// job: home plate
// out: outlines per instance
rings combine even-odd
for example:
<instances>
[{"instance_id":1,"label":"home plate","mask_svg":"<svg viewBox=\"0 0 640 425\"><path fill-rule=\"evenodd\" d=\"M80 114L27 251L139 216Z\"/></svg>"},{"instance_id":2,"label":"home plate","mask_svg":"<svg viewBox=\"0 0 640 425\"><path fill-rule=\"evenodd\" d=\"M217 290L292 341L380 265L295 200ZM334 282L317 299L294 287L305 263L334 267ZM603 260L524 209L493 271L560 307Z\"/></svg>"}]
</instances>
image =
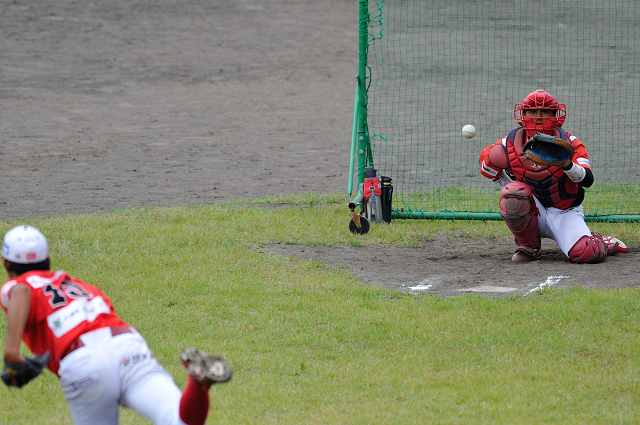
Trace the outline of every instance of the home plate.
<instances>
[{"instance_id":1,"label":"home plate","mask_svg":"<svg viewBox=\"0 0 640 425\"><path fill-rule=\"evenodd\" d=\"M440 279L438 275L433 277L427 278L418 283L417 286L415 286L409 287L410 290L415 291L424 291L428 290L434 286Z\"/></svg>"},{"instance_id":2,"label":"home plate","mask_svg":"<svg viewBox=\"0 0 640 425\"><path fill-rule=\"evenodd\" d=\"M501 293L517 291L517 288L507 287L502 287L487 285L477 286L479 287L461 289L458 291L465 292L492 292Z\"/></svg>"}]
</instances>

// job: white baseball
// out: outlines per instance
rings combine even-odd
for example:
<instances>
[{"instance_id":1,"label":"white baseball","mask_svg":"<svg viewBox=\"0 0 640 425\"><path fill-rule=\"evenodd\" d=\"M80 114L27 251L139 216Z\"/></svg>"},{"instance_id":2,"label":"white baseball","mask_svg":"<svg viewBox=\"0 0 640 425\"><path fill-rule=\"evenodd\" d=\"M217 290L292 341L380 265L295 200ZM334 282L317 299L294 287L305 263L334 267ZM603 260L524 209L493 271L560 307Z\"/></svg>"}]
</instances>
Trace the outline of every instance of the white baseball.
<instances>
[{"instance_id":1,"label":"white baseball","mask_svg":"<svg viewBox=\"0 0 640 425\"><path fill-rule=\"evenodd\" d=\"M462 129L462 134L465 138L470 139L474 137L475 135L476 130L474 126L470 124L466 124Z\"/></svg>"}]
</instances>

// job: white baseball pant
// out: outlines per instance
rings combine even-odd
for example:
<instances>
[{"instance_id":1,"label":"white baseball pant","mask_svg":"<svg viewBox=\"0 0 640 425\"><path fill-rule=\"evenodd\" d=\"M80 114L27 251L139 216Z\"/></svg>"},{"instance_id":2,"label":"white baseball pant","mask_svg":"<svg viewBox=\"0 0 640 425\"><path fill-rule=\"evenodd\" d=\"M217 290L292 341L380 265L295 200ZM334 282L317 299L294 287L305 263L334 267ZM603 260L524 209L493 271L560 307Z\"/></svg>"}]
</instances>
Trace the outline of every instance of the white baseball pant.
<instances>
[{"instance_id":1,"label":"white baseball pant","mask_svg":"<svg viewBox=\"0 0 640 425\"><path fill-rule=\"evenodd\" d=\"M60 361L59 375L61 385L75 425L118 425L119 405L132 409L156 425L184 425L179 416L179 404L182 393L176 385L172 377L154 358L144 339L137 331L113 336L109 327L86 333L80 337L84 345L69 354Z\"/></svg>"},{"instance_id":2,"label":"white baseball pant","mask_svg":"<svg viewBox=\"0 0 640 425\"><path fill-rule=\"evenodd\" d=\"M541 237L553 239L558 245L561 251L568 256L569 251L578 240L585 235L590 237L591 233L584 219L584 214L582 205L564 210L552 207L545 208L534 195L535 201L539 211L538 224Z\"/></svg>"}]
</instances>

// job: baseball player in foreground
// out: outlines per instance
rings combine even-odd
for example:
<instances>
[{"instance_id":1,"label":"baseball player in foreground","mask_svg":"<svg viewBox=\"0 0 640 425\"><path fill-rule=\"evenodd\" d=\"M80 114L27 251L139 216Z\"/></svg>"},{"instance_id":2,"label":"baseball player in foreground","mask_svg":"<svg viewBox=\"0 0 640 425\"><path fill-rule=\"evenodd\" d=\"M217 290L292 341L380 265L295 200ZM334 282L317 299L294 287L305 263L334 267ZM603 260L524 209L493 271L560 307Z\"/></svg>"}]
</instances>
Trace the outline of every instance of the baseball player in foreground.
<instances>
[{"instance_id":1,"label":"baseball player in foreground","mask_svg":"<svg viewBox=\"0 0 640 425\"><path fill-rule=\"evenodd\" d=\"M582 204L585 194L584 188L592 186L594 180L586 148L578 138L562 128L566 118L566 105L558 103L554 97L540 88L529 94L522 102L515 105L514 117L519 126L502 139L484 149L479 158L481 174L497 183L502 189L499 205L501 216L515 237L516 248L511 260L515 262L524 262L538 259L541 255L541 238L553 239L565 255L574 263L599 263L608 255L628 252L626 245L616 238L591 232L585 222ZM546 166L529 160L523 152L523 145L537 133L554 136L572 144L574 149L570 159L556 166Z\"/></svg>"},{"instance_id":2,"label":"baseball player in foreground","mask_svg":"<svg viewBox=\"0 0 640 425\"><path fill-rule=\"evenodd\" d=\"M130 325L117 316L109 298L98 288L71 277L63 271L51 271L47 240L39 230L30 226L22 225L9 230L4 237L2 254L9 279L0 289L1 303L7 315L7 332L4 348L4 367L1 380L8 386L21 387L40 374L45 366L58 376L74 422L78 424L118 424L119 404L137 412L156 424L204 424L209 410L209 389L212 384L228 382L233 374L224 359L208 355L194 348L187 348L180 355L189 375L187 384L182 394L171 377L152 355L143 337ZM19 352L22 339L36 357L30 359Z\"/></svg>"}]
</instances>

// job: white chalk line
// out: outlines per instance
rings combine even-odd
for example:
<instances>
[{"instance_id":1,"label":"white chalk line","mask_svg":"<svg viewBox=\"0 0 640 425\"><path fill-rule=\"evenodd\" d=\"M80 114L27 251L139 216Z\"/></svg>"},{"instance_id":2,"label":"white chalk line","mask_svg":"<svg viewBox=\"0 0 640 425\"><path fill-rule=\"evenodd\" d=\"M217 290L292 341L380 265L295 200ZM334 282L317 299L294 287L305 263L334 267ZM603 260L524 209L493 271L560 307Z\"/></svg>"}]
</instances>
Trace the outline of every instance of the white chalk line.
<instances>
[{"instance_id":1,"label":"white chalk line","mask_svg":"<svg viewBox=\"0 0 640 425\"><path fill-rule=\"evenodd\" d=\"M487 286L482 286L475 288L470 288L459 290L462 291L491 292L509 292L517 290L517 288L507 287L499 288L501 287ZM542 283L535 288L529 290L529 293L533 293L541 290L546 287L550 287L560 282L564 278L568 278L571 276L548 276L545 282ZM432 288L437 282L436 278L431 277L423 280L416 285L408 287L409 290L414 291L426 291Z\"/></svg>"},{"instance_id":2,"label":"white chalk line","mask_svg":"<svg viewBox=\"0 0 640 425\"><path fill-rule=\"evenodd\" d=\"M536 291L539 291L546 287L550 287L558 283L561 279L565 278L569 278L571 276L549 276L546 281L537 286L537 287L530 290L529 293L532 293Z\"/></svg>"}]
</instances>

